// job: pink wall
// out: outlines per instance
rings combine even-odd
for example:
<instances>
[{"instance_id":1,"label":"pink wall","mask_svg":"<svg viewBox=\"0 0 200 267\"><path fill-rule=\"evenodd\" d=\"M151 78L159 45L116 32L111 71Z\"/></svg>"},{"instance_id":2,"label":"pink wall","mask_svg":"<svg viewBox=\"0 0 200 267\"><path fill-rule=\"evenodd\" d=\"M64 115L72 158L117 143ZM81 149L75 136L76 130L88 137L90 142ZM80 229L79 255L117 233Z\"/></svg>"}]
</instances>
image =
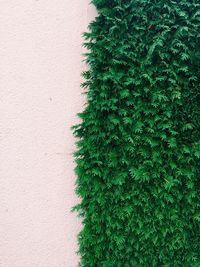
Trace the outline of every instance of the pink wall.
<instances>
[{"instance_id":1,"label":"pink wall","mask_svg":"<svg viewBox=\"0 0 200 267\"><path fill-rule=\"evenodd\" d=\"M89 18L93 16L94 10L88 7L89 0L0 0L0 7L0 267L77 267L78 258L75 253L77 248L76 241L76 236L80 228L80 221L70 210L77 200L74 194L74 178L72 153L74 149L74 140L69 127L78 121L75 116L77 112L81 111L84 100L79 86L81 78L80 73L84 66L81 61L82 43L81 34L86 28Z\"/></svg>"}]
</instances>

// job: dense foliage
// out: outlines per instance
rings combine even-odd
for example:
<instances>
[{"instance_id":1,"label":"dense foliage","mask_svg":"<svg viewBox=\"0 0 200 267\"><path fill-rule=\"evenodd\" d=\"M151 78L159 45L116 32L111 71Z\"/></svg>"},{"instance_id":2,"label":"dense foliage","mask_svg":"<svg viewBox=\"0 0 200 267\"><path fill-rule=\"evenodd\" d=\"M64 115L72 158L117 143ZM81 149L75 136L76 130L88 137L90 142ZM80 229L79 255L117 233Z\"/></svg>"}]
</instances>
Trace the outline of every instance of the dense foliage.
<instances>
[{"instance_id":1,"label":"dense foliage","mask_svg":"<svg viewBox=\"0 0 200 267\"><path fill-rule=\"evenodd\" d=\"M85 57L90 69L83 73L85 80L83 85L87 98L85 109L79 115L81 122L73 127L74 134L78 139L75 155L77 180L76 187L77 194L81 197L81 202L75 208L83 218L83 228L79 235L79 244L81 259L80 266L89 267L177 267L200 267L200 95L200 0L92 0L98 11L98 16L90 23L88 32L84 34L86 47L88 51Z\"/></svg>"}]
</instances>

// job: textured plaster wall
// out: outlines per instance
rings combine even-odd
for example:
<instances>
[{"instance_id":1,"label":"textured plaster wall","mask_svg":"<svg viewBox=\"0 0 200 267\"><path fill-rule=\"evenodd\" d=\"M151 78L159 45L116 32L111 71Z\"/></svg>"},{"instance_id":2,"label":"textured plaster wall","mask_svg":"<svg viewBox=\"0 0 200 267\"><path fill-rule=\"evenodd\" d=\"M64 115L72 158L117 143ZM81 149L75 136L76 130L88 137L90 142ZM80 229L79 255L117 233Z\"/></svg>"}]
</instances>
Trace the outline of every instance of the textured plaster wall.
<instances>
[{"instance_id":1,"label":"textured plaster wall","mask_svg":"<svg viewBox=\"0 0 200 267\"><path fill-rule=\"evenodd\" d=\"M81 80L80 73L85 66L81 61L82 43L81 34L86 28L89 20L94 14L94 10L89 7L89 0L0 0L0 267L77 267L78 258L75 253L77 249L76 236L81 226L80 220L69 211L77 200L74 194L74 179L72 153L74 149L74 140L69 127L77 122L76 113L81 110L84 102L79 85Z\"/></svg>"}]
</instances>

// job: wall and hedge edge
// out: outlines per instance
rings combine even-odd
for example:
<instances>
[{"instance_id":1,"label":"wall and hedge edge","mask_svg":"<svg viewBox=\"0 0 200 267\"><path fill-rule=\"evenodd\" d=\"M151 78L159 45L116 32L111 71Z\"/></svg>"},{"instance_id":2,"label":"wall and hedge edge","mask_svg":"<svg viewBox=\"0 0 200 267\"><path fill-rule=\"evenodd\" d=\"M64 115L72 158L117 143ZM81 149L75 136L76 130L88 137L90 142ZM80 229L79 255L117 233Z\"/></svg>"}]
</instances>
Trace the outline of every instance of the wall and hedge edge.
<instances>
[{"instance_id":1,"label":"wall and hedge edge","mask_svg":"<svg viewBox=\"0 0 200 267\"><path fill-rule=\"evenodd\" d=\"M82 202L74 208L83 218L83 228L79 235L80 266L89 267L149 267L153 266L174 267L178 266L199 267L200 263L200 73L200 0L92 0L98 11L96 19L90 23L88 32L84 34L85 46L88 50L86 61L90 69L83 73L85 80L82 85L87 97L87 103L83 112L77 114L81 119L81 123L72 127L77 140L77 148L74 154L76 165L75 171L77 176L76 191Z\"/></svg>"}]
</instances>

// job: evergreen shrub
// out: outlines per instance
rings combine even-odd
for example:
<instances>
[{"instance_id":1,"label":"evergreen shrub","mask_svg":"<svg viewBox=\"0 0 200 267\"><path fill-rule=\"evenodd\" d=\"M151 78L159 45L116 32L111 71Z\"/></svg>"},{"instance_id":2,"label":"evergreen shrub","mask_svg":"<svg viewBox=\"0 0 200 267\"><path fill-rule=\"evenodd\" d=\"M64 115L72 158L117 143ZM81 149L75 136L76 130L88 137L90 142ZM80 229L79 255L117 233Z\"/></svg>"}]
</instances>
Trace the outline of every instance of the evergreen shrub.
<instances>
[{"instance_id":1,"label":"evergreen shrub","mask_svg":"<svg viewBox=\"0 0 200 267\"><path fill-rule=\"evenodd\" d=\"M87 98L87 103L83 111L77 115L82 119L80 123L72 127L77 140L77 148L74 156L76 163L75 171L77 176L76 191L81 200L75 208L83 219L83 228L79 235L80 267L174 267L178 266L189 267L200 267L200 73L200 0L93 0L99 15L90 23L88 32L84 33L84 44L87 49L86 59L89 69L83 73L84 81L82 85Z\"/></svg>"}]
</instances>

